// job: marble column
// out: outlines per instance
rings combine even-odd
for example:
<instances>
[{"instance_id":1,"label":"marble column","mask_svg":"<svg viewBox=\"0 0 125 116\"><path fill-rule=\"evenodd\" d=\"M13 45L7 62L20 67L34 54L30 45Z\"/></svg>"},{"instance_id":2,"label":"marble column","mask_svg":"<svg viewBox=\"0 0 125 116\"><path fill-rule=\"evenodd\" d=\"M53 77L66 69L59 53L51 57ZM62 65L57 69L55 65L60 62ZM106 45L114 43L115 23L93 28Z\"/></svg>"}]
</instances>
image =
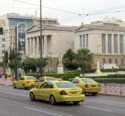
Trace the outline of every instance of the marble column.
<instances>
[{"instance_id":1,"label":"marble column","mask_svg":"<svg viewBox=\"0 0 125 116\"><path fill-rule=\"evenodd\" d=\"M37 37L37 45L36 52L38 53L36 53L38 57L39 55L39 37Z\"/></svg>"},{"instance_id":2,"label":"marble column","mask_svg":"<svg viewBox=\"0 0 125 116\"><path fill-rule=\"evenodd\" d=\"M35 37L32 38L33 42L32 40L33 46L32 45L33 52L33 57L35 57Z\"/></svg>"},{"instance_id":3,"label":"marble column","mask_svg":"<svg viewBox=\"0 0 125 116\"><path fill-rule=\"evenodd\" d=\"M47 35L44 35L44 49L43 54L44 52L44 57L48 56L47 55Z\"/></svg>"},{"instance_id":4,"label":"marble column","mask_svg":"<svg viewBox=\"0 0 125 116\"><path fill-rule=\"evenodd\" d=\"M31 38L29 38L29 58L31 55Z\"/></svg>"}]
</instances>

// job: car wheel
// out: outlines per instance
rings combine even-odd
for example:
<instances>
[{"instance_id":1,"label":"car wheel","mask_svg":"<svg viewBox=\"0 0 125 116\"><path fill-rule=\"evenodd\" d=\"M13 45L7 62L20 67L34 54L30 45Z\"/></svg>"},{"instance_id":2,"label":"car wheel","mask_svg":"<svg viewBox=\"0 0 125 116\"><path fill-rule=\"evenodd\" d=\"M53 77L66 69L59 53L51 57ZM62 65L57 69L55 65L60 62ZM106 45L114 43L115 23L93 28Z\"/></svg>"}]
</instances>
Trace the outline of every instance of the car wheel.
<instances>
[{"instance_id":1,"label":"car wheel","mask_svg":"<svg viewBox=\"0 0 125 116\"><path fill-rule=\"evenodd\" d=\"M55 97L52 95L50 96L50 100L49 100L52 105L55 105L56 103Z\"/></svg>"},{"instance_id":2,"label":"car wheel","mask_svg":"<svg viewBox=\"0 0 125 116\"><path fill-rule=\"evenodd\" d=\"M77 101L73 102L74 105L78 105L79 103L79 101Z\"/></svg>"},{"instance_id":3,"label":"car wheel","mask_svg":"<svg viewBox=\"0 0 125 116\"><path fill-rule=\"evenodd\" d=\"M31 89L34 88L34 85L31 85Z\"/></svg>"},{"instance_id":4,"label":"car wheel","mask_svg":"<svg viewBox=\"0 0 125 116\"><path fill-rule=\"evenodd\" d=\"M35 101L35 97L33 92L31 92L30 95L30 99L31 101Z\"/></svg>"},{"instance_id":5,"label":"car wheel","mask_svg":"<svg viewBox=\"0 0 125 116\"><path fill-rule=\"evenodd\" d=\"M96 93L92 93L93 96L96 96L98 94Z\"/></svg>"},{"instance_id":6,"label":"car wheel","mask_svg":"<svg viewBox=\"0 0 125 116\"><path fill-rule=\"evenodd\" d=\"M26 88L24 84L22 85L22 89L25 89Z\"/></svg>"},{"instance_id":7,"label":"car wheel","mask_svg":"<svg viewBox=\"0 0 125 116\"><path fill-rule=\"evenodd\" d=\"M14 88L16 89L17 88L14 82L13 87Z\"/></svg>"}]
</instances>

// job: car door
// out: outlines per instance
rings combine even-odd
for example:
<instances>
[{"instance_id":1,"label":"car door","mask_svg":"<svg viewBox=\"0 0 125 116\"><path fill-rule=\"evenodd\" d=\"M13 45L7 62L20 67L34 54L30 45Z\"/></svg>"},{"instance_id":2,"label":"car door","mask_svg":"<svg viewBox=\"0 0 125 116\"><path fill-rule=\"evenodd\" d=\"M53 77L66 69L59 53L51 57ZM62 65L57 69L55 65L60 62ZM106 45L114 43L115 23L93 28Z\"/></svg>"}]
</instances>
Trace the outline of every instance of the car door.
<instances>
[{"instance_id":1,"label":"car door","mask_svg":"<svg viewBox=\"0 0 125 116\"><path fill-rule=\"evenodd\" d=\"M41 100L45 100L44 99L45 94L44 96L45 93L44 92L46 88L46 83L43 84L39 87L38 88L36 93L36 97Z\"/></svg>"},{"instance_id":2,"label":"car door","mask_svg":"<svg viewBox=\"0 0 125 116\"><path fill-rule=\"evenodd\" d=\"M21 77L20 80L19 85L21 89L24 83L25 86L25 81L24 77Z\"/></svg>"}]
</instances>

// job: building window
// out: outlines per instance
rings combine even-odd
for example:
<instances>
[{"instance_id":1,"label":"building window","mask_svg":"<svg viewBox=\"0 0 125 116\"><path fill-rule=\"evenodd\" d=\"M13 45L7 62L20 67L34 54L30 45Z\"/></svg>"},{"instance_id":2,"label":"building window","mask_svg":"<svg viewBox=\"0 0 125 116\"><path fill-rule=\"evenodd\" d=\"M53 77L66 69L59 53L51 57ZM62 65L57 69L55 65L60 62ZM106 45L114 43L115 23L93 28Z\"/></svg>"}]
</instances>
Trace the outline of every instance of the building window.
<instances>
[{"instance_id":1,"label":"building window","mask_svg":"<svg viewBox=\"0 0 125 116\"><path fill-rule=\"evenodd\" d=\"M112 63L112 59L109 59L109 63Z\"/></svg>"},{"instance_id":2,"label":"building window","mask_svg":"<svg viewBox=\"0 0 125 116\"><path fill-rule=\"evenodd\" d=\"M118 64L118 60L116 58L115 60L115 64Z\"/></svg>"},{"instance_id":3,"label":"building window","mask_svg":"<svg viewBox=\"0 0 125 116\"><path fill-rule=\"evenodd\" d=\"M88 34L86 34L86 45L88 48Z\"/></svg>"},{"instance_id":4,"label":"building window","mask_svg":"<svg viewBox=\"0 0 125 116\"><path fill-rule=\"evenodd\" d=\"M121 59L121 65L124 65L124 59Z\"/></svg>"},{"instance_id":5,"label":"building window","mask_svg":"<svg viewBox=\"0 0 125 116\"><path fill-rule=\"evenodd\" d=\"M117 34L114 34L114 53L118 53L118 44L117 46L118 41Z\"/></svg>"},{"instance_id":6,"label":"building window","mask_svg":"<svg viewBox=\"0 0 125 116\"><path fill-rule=\"evenodd\" d=\"M103 64L105 64L106 63L106 59L104 57L103 59Z\"/></svg>"},{"instance_id":7,"label":"building window","mask_svg":"<svg viewBox=\"0 0 125 116\"><path fill-rule=\"evenodd\" d=\"M111 53L112 51L112 35L110 34L108 34L108 53Z\"/></svg>"},{"instance_id":8,"label":"building window","mask_svg":"<svg viewBox=\"0 0 125 116\"><path fill-rule=\"evenodd\" d=\"M82 35L80 35L80 49L82 46Z\"/></svg>"},{"instance_id":9,"label":"building window","mask_svg":"<svg viewBox=\"0 0 125 116\"><path fill-rule=\"evenodd\" d=\"M83 35L83 48L85 48L85 35Z\"/></svg>"},{"instance_id":10,"label":"building window","mask_svg":"<svg viewBox=\"0 0 125 116\"><path fill-rule=\"evenodd\" d=\"M123 35L120 35L120 53L123 54L124 50L123 52L124 48L124 46L123 42L124 44L123 39Z\"/></svg>"},{"instance_id":11,"label":"building window","mask_svg":"<svg viewBox=\"0 0 125 116\"><path fill-rule=\"evenodd\" d=\"M105 36L106 38L105 34L102 34L102 53L106 53L106 39Z\"/></svg>"},{"instance_id":12,"label":"building window","mask_svg":"<svg viewBox=\"0 0 125 116\"><path fill-rule=\"evenodd\" d=\"M2 38L2 41L5 41L5 38Z\"/></svg>"},{"instance_id":13,"label":"building window","mask_svg":"<svg viewBox=\"0 0 125 116\"><path fill-rule=\"evenodd\" d=\"M2 50L2 53L5 53L5 50Z\"/></svg>"},{"instance_id":14,"label":"building window","mask_svg":"<svg viewBox=\"0 0 125 116\"><path fill-rule=\"evenodd\" d=\"M2 44L2 47L5 47L5 44Z\"/></svg>"}]
</instances>

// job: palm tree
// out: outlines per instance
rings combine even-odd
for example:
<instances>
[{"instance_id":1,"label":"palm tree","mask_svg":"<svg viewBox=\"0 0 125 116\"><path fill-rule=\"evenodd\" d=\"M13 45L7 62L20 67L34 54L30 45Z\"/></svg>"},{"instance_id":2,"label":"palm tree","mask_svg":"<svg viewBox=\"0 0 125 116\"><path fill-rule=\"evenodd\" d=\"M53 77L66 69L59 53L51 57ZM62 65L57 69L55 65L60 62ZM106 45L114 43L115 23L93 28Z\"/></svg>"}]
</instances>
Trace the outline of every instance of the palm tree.
<instances>
[{"instance_id":1,"label":"palm tree","mask_svg":"<svg viewBox=\"0 0 125 116\"><path fill-rule=\"evenodd\" d=\"M84 72L85 68L87 65L91 65L93 62L93 53L91 53L89 49L85 48L81 49L79 49L76 54L75 56L75 60L74 58L73 63L77 65L83 69L83 74Z\"/></svg>"}]
</instances>

